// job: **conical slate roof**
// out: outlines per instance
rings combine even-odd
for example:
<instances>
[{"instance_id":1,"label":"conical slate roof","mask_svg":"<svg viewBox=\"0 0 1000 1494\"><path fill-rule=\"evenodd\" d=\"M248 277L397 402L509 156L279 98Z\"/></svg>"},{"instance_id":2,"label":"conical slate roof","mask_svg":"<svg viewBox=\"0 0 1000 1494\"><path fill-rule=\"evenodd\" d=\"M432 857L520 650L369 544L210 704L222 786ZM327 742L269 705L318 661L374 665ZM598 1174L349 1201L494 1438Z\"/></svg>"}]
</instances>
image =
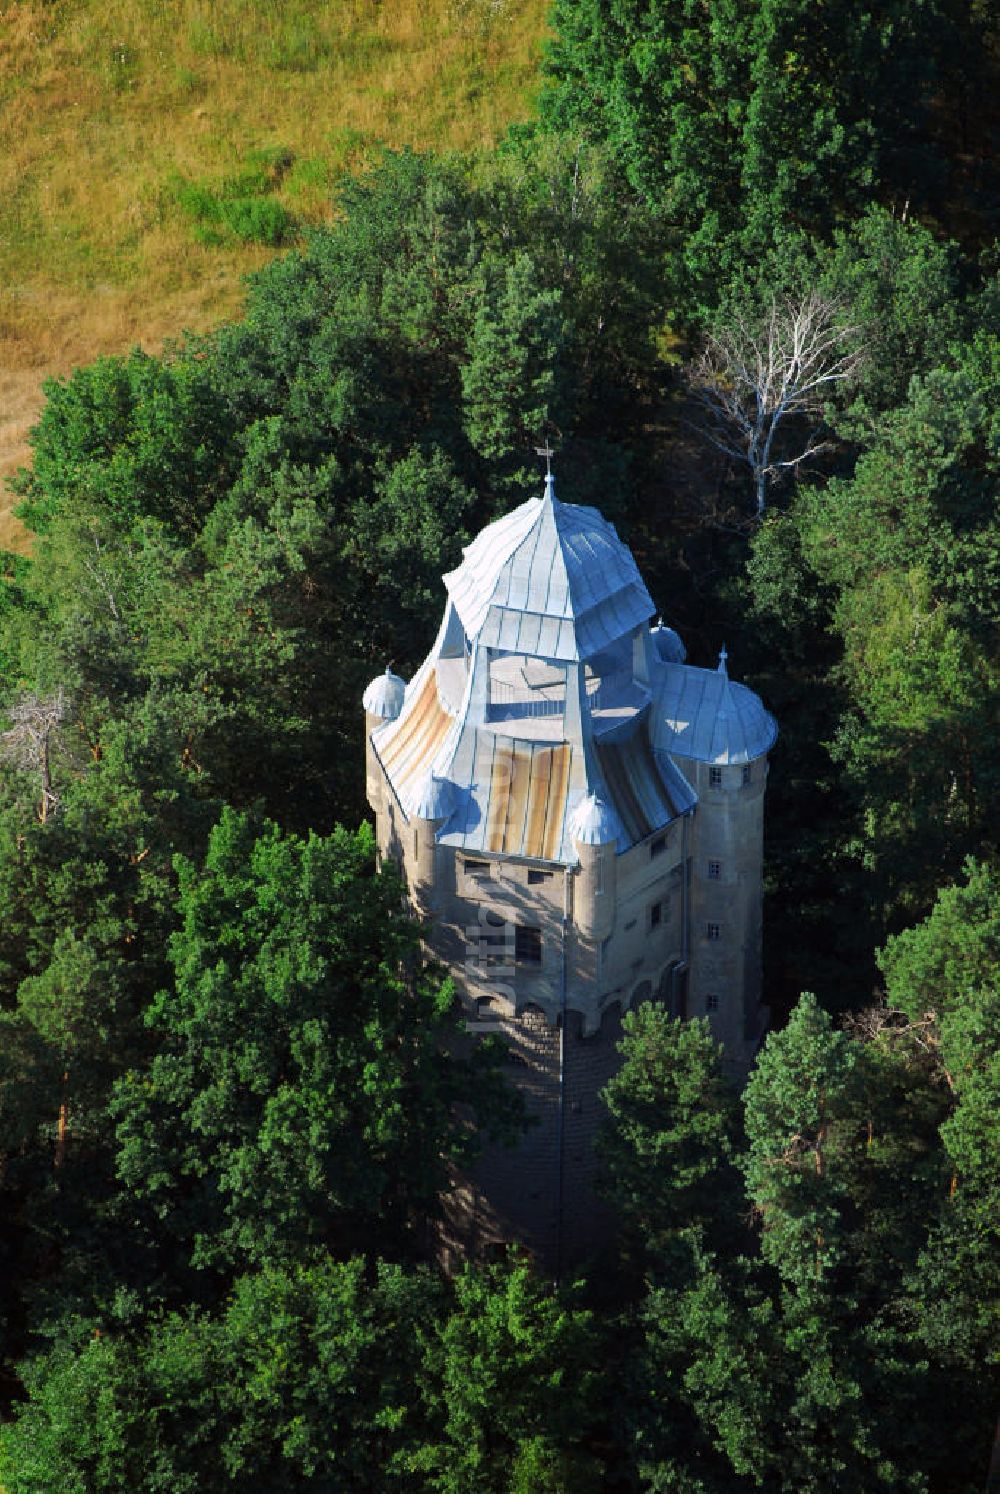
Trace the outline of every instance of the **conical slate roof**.
<instances>
[{"instance_id":1,"label":"conical slate roof","mask_svg":"<svg viewBox=\"0 0 1000 1494\"><path fill-rule=\"evenodd\" d=\"M557 661L586 660L649 618L655 610L631 554L609 522L594 508L563 503L555 498L551 477L542 498L532 499L482 531L465 550L463 564L443 578L468 638L488 646Z\"/></svg>"}]
</instances>

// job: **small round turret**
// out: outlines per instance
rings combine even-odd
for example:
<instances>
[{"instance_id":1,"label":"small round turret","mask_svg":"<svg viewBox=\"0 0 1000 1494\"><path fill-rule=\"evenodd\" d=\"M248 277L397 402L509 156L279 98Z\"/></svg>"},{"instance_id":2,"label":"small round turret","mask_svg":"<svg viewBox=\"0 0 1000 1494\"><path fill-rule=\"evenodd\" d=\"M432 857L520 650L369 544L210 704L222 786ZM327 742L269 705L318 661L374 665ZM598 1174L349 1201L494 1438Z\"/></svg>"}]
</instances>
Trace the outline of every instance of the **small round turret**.
<instances>
[{"instance_id":1,"label":"small round turret","mask_svg":"<svg viewBox=\"0 0 1000 1494\"><path fill-rule=\"evenodd\" d=\"M436 841L438 831L451 815L455 804L455 789L451 782L428 771L415 786L407 805L413 829L415 866L415 875L410 882L416 901L423 911L430 912L435 906Z\"/></svg>"},{"instance_id":2,"label":"small round turret","mask_svg":"<svg viewBox=\"0 0 1000 1494\"><path fill-rule=\"evenodd\" d=\"M596 792L583 798L572 816L571 831L574 841L581 845L596 846L613 845L623 833L616 814Z\"/></svg>"},{"instance_id":3,"label":"small round turret","mask_svg":"<svg viewBox=\"0 0 1000 1494\"><path fill-rule=\"evenodd\" d=\"M397 719L404 705L405 681L388 666L383 674L378 676L369 683L363 695L362 701L365 713L366 791L369 804L377 816L384 809L383 776L377 762L372 737L373 732L383 723Z\"/></svg>"},{"instance_id":4,"label":"small round turret","mask_svg":"<svg viewBox=\"0 0 1000 1494\"><path fill-rule=\"evenodd\" d=\"M580 866L578 889L574 910L577 927L585 938L604 939L610 935L614 926L617 885L616 851L619 840L625 840L624 832L616 813L596 792L581 800L572 817L570 827Z\"/></svg>"},{"instance_id":5,"label":"small round turret","mask_svg":"<svg viewBox=\"0 0 1000 1494\"><path fill-rule=\"evenodd\" d=\"M665 625L661 616L650 630L650 635L658 657L665 663L683 663L687 656L686 648L678 633L673 629Z\"/></svg>"},{"instance_id":6,"label":"small round turret","mask_svg":"<svg viewBox=\"0 0 1000 1494\"><path fill-rule=\"evenodd\" d=\"M391 670L391 666L387 666L384 674L378 676L369 683L363 695L363 704L366 714L381 721L397 719L404 701L405 681Z\"/></svg>"}]
</instances>

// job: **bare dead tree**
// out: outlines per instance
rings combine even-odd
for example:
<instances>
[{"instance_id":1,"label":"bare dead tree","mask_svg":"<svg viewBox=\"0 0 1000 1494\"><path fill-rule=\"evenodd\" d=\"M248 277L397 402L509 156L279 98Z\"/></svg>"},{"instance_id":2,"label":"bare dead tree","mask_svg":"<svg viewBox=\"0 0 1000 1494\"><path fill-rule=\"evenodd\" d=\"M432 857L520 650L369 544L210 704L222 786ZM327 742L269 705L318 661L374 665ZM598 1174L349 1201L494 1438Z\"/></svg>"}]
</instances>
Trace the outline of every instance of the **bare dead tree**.
<instances>
[{"instance_id":1,"label":"bare dead tree","mask_svg":"<svg viewBox=\"0 0 1000 1494\"><path fill-rule=\"evenodd\" d=\"M11 727L0 736L0 756L14 766L37 776L41 787L41 796L37 811L40 822L44 823L58 805L59 797L53 785L51 762L53 736L68 712L68 700L61 686L51 695L44 697L31 693L22 696L9 711Z\"/></svg>"},{"instance_id":2,"label":"bare dead tree","mask_svg":"<svg viewBox=\"0 0 1000 1494\"><path fill-rule=\"evenodd\" d=\"M758 323L737 315L722 330L712 333L688 372L688 385L702 416L696 428L721 452L749 466L754 480L758 518L765 513L768 487L782 469L797 468L832 444L820 436L818 426L830 387L853 378L864 356L857 337L860 328L841 321L842 304L813 290L798 301L773 299L769 310ZM795 417L806 417L813 425L785 455L777 455L776 436Z\"/></svg>"}]
</instances>

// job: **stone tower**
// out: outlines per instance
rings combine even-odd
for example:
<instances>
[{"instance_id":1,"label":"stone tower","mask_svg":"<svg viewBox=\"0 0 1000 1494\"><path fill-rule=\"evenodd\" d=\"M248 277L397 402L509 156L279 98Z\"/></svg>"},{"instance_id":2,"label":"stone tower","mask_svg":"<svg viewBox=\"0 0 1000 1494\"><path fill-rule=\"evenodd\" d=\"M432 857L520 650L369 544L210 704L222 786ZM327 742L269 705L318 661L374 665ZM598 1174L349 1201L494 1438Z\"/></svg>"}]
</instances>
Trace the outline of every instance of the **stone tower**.
<instances>
[{"instance_id":1,"label":"stone tower","mask_svg":"<svg viewBox=\"0 0 1000 1494\"><path fill-rule=\"evenodd\" d=\"M467 547L462 565L443 579L449 595L437 640L409 685L387 671L365 691L367 787L381 853L401 864L415 908L430 920L432 948L455 978L471 1034L499 1031L508 1043L510 1075L539 1121L516 1150L491 1149L454 1191L444 1252L458 1258L518 1238L554 1269L601 1244L609 1224L593 1192L600 1089L615 1070L622 1013L644 1000L662 1000L678 1015L706 1014L737 1072L749 1062L765 1025L760 970L763 792L776 725L755 695L728 677L724 653L715 671L688 666L680 638L670 629L649 624L655 610L630 552L597 510L557 501L551 476L543 493L489 526Z\"/></svg>"}]
</instances>

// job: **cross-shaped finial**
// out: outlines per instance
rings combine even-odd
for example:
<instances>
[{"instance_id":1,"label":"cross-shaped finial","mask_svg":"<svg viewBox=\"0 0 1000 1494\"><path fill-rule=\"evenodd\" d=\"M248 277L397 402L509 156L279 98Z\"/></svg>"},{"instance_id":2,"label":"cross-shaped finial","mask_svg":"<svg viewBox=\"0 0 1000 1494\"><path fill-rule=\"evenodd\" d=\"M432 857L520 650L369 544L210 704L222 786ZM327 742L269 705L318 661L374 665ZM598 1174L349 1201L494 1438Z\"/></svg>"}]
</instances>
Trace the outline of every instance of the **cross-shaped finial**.
<instances>
[{"instance_id":1,"label":"cross-shaped finial","mask_svg":"<svg viewBox=\"0 0 1000 1494\"><path fill-rule=\"evenodd\" d=\"M727 667L728 651L724 642L719 655L718 672L727 673Z\"/></svg>"}]
</instances>

